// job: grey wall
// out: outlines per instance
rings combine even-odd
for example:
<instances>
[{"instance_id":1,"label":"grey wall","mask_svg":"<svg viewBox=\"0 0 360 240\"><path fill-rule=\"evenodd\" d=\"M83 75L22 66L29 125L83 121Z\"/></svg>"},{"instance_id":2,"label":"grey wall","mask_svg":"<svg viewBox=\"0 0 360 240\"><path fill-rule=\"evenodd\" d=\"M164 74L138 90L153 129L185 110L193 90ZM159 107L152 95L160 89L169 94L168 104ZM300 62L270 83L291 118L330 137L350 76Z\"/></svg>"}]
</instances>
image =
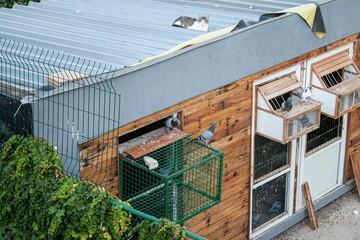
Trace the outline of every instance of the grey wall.
<instances>
[{"instance_id":1,"label":"grey wall","mask_svg":"<svg viewBox=\"0 0 360 240\"><path fill-rule=\"evenodd\" d=\"M215 40L208 42L196 47L190 47L171 55L158 59L146 64L123 69L118 72L119 76L113 79L114 87L122 96L120 125L123 125L168 107L225 85L301 55L359 32L360 28L360 0L335 0L321 4L321 9L328 34L322 39L317 38L301 17L295 14L288 14L241 31L235 32Z\"/></svg>"}]
</instances>

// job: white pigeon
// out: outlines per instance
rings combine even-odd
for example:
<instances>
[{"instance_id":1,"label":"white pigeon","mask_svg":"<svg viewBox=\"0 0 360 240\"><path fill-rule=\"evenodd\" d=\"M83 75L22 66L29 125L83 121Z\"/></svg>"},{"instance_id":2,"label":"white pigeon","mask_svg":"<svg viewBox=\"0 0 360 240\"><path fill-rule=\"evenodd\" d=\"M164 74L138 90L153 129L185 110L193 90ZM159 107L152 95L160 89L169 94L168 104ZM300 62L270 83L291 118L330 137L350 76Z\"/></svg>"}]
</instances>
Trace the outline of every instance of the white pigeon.
<instances>
[{"instance_id":1,"label":"white pigeon","mask_svg":"<svg viewBox=\"0 0 360 240\"><path fill-rule=\"evenodd\" d=\"M311 98L311 94L312 86L309 86L305 88L305 90L300 93L301 102L309 102L310 98Z\"/></svg>"},{"instance_id":2,"label":"white pigeon","mask_svg":"<svg viewBox=\"0 0 360 240\"><path fill-rule=\"evenodd\" d=\"M148 167L151 170L157 168L159 166L158 161L153 158L149 156L144 156L143 158L145 163Z\"/></svg>"}]
</instances>

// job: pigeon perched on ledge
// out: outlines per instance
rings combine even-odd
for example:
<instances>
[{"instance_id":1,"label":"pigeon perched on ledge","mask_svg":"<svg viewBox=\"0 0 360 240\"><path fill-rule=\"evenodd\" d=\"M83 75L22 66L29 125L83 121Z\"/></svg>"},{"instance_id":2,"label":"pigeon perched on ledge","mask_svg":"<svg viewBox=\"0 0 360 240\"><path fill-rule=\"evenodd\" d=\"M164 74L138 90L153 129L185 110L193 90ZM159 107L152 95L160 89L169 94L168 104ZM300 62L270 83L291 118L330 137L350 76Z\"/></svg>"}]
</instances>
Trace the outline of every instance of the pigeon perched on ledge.
<instances>
[{"instance_id":1,"label":"pigeon perched on ledge","mask_svg":"<svg viewBox=\"0 0 360 240\"><path fill-rule=\"evenodd\" d=\"M199 140L203 142L207 145L208 145L208 144L212 139L214 135L215 125L216 127L217 122L213 122L210 128L204 132L196 138L191 141L194 142L192 141L197 141Z\"/></svg>"},{"instance_id":2,"label":"pigeon perched on ledge","mask_svg":"<svg viewBox=\"0 0 360 240\"><path fill-rule=\"evenodd\" d=\"M291 110L292 108L292 99L290 96L287 100L282 103L281 108L283 111L287 111L287 112Z\"/></svg>"},{"instance_id":3,"label":"pigeon perched on ledge","mask_svg":"<svg viewBox=\"0 0 360 240\"><path fill-rule=\"evenodd\" d=\"M312 86L308 85L310 86L307 86L302 92L300 88L294 90L294 91L300 98L302 103L303 102L309 102L309 101L311 98L311 94Z\"/></svg>"},{"instance_id":4,"label":"pigeon perched on ledge","mask_svg":"<svg viewBox=\"0 0 360 240\"><path fill-rule=\"evenodd\" d=\"M180 126L180 121L177 117L177 114L176 113L174 114L170 117L165 120L165 124L166 126L168 131L169 131L175 128L179 128Z\"/></svg>"}]
</instances>

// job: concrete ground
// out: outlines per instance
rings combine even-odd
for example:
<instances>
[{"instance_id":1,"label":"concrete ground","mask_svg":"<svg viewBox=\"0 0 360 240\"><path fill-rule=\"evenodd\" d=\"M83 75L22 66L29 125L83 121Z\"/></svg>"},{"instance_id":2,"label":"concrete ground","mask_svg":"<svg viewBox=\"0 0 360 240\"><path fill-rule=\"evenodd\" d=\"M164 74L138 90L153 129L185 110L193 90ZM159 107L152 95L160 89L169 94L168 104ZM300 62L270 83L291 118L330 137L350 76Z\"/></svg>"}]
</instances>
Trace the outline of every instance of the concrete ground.
<instances>
[{"instance_id":1,"label":"concrete ground","mask_svg":"<svg viewBox=\"0 0 360 240\"><path fill-rule=\"evenodd\" d=\"M313 231L310 227L309 218L307 218L300 222L276 237L272 240L360 240L360 198L356 188L316 212L319 228Z\"/></svg>"}]
</instances>

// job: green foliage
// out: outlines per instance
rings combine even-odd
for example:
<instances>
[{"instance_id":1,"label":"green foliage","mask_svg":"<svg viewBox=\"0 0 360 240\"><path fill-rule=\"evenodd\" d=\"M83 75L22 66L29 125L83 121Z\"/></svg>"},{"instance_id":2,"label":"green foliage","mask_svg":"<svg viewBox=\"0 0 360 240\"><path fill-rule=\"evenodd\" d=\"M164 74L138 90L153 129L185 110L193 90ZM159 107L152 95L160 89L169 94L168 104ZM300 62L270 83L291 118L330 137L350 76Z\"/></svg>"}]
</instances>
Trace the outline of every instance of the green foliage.
<instances>
[{"instance_id":1,"label":"green foliage","mask_svg":"<svg viewBox=\"0 0 360 240\"><path fill-rule=\"evenodd\" d=\"M103 239L121 239L121 237L132 235L132 239L150 240L148 239L160 240L185 239L185 233L178 224L174 224L170 220L164 219L157 223L145 220L140 223L133 230L131 224L131 214L120 207L111 204L110 200L118 200L103 188L69 177L63 173L63 167L55 147L47 144L46 140L16 135L12 137L4 144L0 150L0 239Z\"/></svg>"},{"instance_id":2,"label":"green foliage","mask_svg":"<svg viewBox=\"0 0 360 240\"><path fill-rule=\"evenodd\" d=\"M21 5L28 5L28 4L30 1L35 2L40 2L40 0L0 0L0 7L3 7L12 8L15 3Z\"/></svg>"},{"instance_id":3,"label":"green foliage","mask_svg":"<svg viewBox=\"0 0 360 240\"><path fill-rule=\"evenodd\" d=\"M0 239L118 239L130 230L131 222L131 215L120 207L111 204L110 200L115 198L104 189L76 179L67 177L63 172L61 161L54 147L47 144L45 140L15 136L6 142L0 152Z\"/></svg>"},{"instance_id":4,"label":"green foliage","mask_svg":"<svg viewBox=\"0 0 360 240\"><path fill-rule=\"evenodd\" d=\"M181 231L181 226L177 224L175 224L169 220L164 218L161 218L159 223L152 222L148 220L145 220L140 223L136 226L136 230L138 231L139 235L139 239L144 240L150 239L155 240L173 239L182 240L186 239L186 236L185 231Z\"/></svg>"}]
</instances>

